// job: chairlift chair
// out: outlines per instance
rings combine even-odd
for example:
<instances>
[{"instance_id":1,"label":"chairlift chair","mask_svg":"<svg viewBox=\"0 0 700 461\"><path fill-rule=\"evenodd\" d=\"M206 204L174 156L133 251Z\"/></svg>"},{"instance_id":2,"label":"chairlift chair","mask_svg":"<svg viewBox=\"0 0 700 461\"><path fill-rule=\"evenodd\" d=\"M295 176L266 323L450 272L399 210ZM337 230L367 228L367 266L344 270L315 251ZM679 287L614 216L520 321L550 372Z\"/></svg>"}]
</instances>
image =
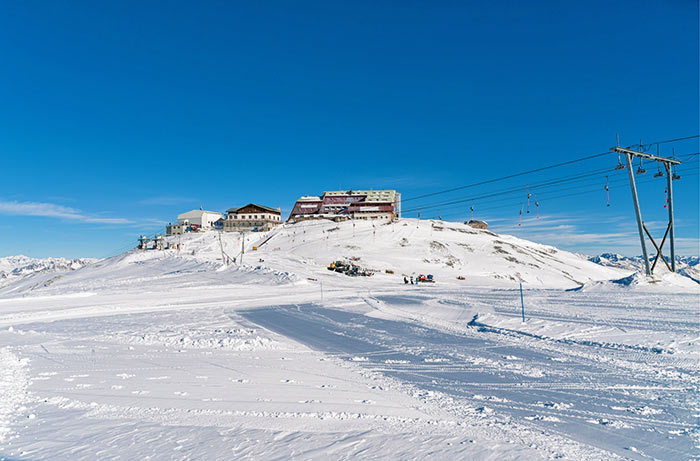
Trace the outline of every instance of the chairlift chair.
<instances>
[{"instance_id":1,"label":"chairlift chair","mask_svg":"<svg viewBox=\"0 0 700 461\"><path fill-rule=\"evenodd\" d=\"M643 168L643 160L644 159L640 158L640 164L636 172L636 174L644 174L646 173L646 169Z\"/></svg>"},{"instance_id":2,"label":"chairlift chair","mask_svg":"<svg viewBox=\"0 0 700 461\"><path fill-rule=\"evenodd\" d=\"M530 199L532 195L529 191L529 190L525 189L527 190L527 212L529 215L530 211Z\"/></svg>"},{"instance_id":3,"label":"chairlift chair","mask_svg":"<svg viewBox=\"0 0 700 461\"><path fill-rule=\"evenodd\" d=\"M681 178L681 176L676 173L676 169L674 164L672 167L672 180L680 180ZM675 159L675 149L672 149L672 158Z\"/></svg>"},{"instance_id":4,"label":"chairlift chair","mask_svg":"<svg viewBox=\"0 0 700 461\"><path fill-rule=\"evenodd\" d=\"M522 220L523 209L523 205L521 202L521 207L519 213L519 217L518 226L521 226Z\"/></svg>"},{"instance_id":5,"label":"chairlift chair","mask_svg":"<svg viewBox=\"0 0 700 461\"><path fill-rule=\"evenodd\" d=\"M620 170L625 169L625 165L621 162L621 156L619 152L618 154L618 165L614 167L614 170Z\"/></svg>"},{"instance_id":6,"label":"chairlift chair","mask_svg":"<svg viewBox=\"0 0 700 461\"><path fill-rule=\"evenodd\" d=\"M658 170L657 173L654 174L654 178L661 177L665 176L664 175L660 168L660 162L657 162L657 166Z\"/></svg>"}]
</instances>

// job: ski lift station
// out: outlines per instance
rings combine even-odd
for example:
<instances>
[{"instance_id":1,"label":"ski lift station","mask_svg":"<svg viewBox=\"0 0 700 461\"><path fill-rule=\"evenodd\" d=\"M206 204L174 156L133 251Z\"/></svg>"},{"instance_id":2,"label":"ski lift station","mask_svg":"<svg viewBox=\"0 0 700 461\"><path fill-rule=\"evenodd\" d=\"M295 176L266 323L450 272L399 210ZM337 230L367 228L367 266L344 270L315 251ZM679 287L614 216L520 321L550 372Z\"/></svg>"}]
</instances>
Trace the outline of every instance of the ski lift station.
<instances>
[{"instance_id":1,"label":"ski lift station","mask_svg":"<svg viewBox=\"0 0 700 461\"><path fill-rule=\"evenodd\" d=\"M177 219L179 224L189 223L191 225L195 225L203 229L210 229L214 227L214 223L223 217L221 213L198 209L200 210L194 210L178 215Z\"/></svg>"},{"instance_id":2,"label":"ski lift station","mask_svg":"<svg viewBox=\"0 0 700 461\"><path fill-rule=\"evenodd\" d=\"M177 220L177 224L168 224L166 227L166 235L174 235L183 234L187 228L208 229L212 229L217 227L217 221L223 222L223 216L221 213L203 210L201 208L198 210L192 210L178 215Z\"/></svg>"}]
</instances>

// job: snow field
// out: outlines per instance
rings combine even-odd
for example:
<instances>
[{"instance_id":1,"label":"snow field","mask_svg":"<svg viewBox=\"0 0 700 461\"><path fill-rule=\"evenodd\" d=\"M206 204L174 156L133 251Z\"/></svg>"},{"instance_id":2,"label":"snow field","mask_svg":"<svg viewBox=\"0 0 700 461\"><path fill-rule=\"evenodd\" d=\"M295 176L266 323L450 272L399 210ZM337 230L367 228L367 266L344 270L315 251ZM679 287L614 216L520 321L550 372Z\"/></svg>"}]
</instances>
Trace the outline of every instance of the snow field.
<instances>
[{"instance_id":1,"label":"snow field","mask_svg":"<svg viewBox=\"0 0 700 461\"><path fill-rule=\"evenodd\" d=\"M38 273L0 289L0 364L0 390L14 397L0 401L0 457L39 459L227 459L242 457L261 459L357 458L408 459L689 459L697 455L698 361L698 286L672 276L651 283L634 276L625 284L629 271L599 266L578 255L453 223L405 220L393 224L309 222L244 236L209 232L169 238L182 244L180 251L131 251L66 274ZM328 262L345 258L376 271L375 276L354 278L326 270ZM436 284L404 285L403 275L434 274ZM224 266L221 252L237 257L242 244L246 249L241 265ZM519 282L525 286L526 323L521 322Z\"/></svg>"}]
</instances>

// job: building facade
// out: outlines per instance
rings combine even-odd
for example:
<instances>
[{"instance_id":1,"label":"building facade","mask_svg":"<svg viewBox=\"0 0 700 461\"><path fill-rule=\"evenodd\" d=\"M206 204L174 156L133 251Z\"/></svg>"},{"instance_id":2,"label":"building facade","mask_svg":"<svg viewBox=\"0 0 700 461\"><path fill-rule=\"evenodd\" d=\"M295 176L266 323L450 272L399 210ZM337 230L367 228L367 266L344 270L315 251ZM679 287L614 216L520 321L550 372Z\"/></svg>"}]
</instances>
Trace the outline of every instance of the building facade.
<instances>
[{"instance_id":1,"label":"building facade","mask_svg":"<svg viewBox=\"0 0 700 461\"><path fill-rule=\"evenodd\" d=\"M210 229L214 228L214 223L218 220L223 218L222 213L207 211L199 209L200 210L194 210L178 215L176 223L181 225L186 224L193 225L202 229Z\"/></svg>"},{"instance_id":2,"label":"building facade","mask_svg":"<svg viewBox=\"0 0 700 461\"><path fill-rule=\"evenodd\" d=\"M184 234L185 230L186 230L187 226L186 224L175 224L169 223L166 227L166 236L176 235L180 235Z\"/></svg>"},{"instance_id":3,"label":"building facade","mask_svg":"<svg viewBox=\"0 0 700 461\"><path fill-rule=\"evenodd\" d=\"M401 195L394 190L349 190L345 191L325 191L321 197L315 196L304 196L298 199L288 220L296 222L311 219L329 219L338 221L350 219L359 219L363 220L376 219L389 221L400 217L401 211Z\"/></svg>"},{"instance_id":4,"label":"building facade","mask_svg":"<svg viewBox=\"0 0 700 461\"><path fill-rule=\"evenodd\" d=\"M281 213L279 208L275 209L268 207L251 203L242 207L229 209L223 224L223 230L226 232L256 232L269 231L274 227L281 224Z\"/></svg>"}]
</instances>

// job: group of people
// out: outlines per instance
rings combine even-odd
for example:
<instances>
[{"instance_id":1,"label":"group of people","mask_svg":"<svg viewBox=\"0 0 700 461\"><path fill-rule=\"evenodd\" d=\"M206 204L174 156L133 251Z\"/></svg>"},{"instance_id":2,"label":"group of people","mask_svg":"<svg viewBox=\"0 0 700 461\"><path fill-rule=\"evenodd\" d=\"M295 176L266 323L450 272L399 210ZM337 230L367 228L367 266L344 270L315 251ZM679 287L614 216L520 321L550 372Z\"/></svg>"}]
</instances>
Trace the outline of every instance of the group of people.
<instances>
[{"instance_id":1,"label":"group of people","mask_svg":"<svg viewBox=\"0 0 700 461\"><path fill-rule=\"evenodd\" d=\"M404 283L407 284L417 284L420 282L434 282L432 274L427 276L420 274L422 275L420 275L416 277L410 276L411 277L404 276Z\"/></svg>"}]
</instances>

